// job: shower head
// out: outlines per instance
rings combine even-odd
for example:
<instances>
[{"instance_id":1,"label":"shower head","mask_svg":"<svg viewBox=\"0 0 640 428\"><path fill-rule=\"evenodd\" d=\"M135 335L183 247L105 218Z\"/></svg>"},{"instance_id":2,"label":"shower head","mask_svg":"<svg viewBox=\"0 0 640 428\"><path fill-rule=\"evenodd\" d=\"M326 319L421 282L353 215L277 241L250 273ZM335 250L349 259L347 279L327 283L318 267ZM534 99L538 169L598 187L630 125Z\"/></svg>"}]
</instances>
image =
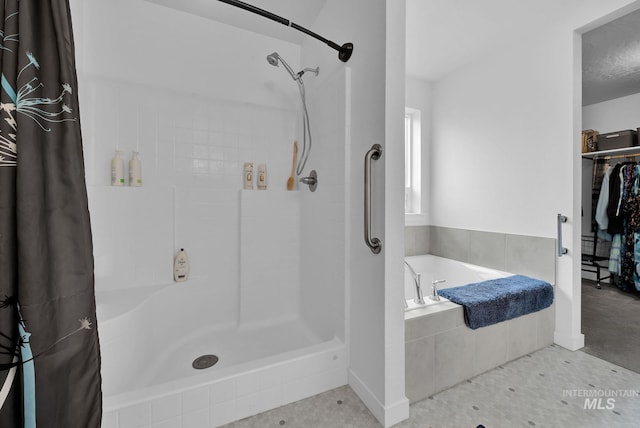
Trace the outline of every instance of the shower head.
<instances>
[{"instance_id":1,"label":"shower head","mask_svg":"<svg viewBox=\"0 0 640 428\"><path fill-rule=\"evenodd\" d=\"M273 66L278 66L278 62L279 56L277 52L274 52L266 57L269 64Z\"/></svg>"},{"instance_id":2,"label":"shower head","mask_svg":"<svg viewBox=\"0 0 640 428\"><path fill-rule=\"evenodd\" d=\"M314 69L310 68L305 68L297 73L296 74L288 64L277 52L273 52L273 53L267 56L266 58L269 64L273 66L278 67L281 62L288 73L289 73L292 79L300 81L302 76L305 72L313 72L317 77L319 73L319 66Z\"/></svg>"},{"instance_id":3,"label":"shower head","mask_svg":"<svg viewBox=\"0 0 640 428\"><path fill-rule=\"evenodd\" d=\"M311 132L309 120L309 115L307 109L304 83L301 77L307 72L312 72L317 76L319 73L319 66L314 69L310 68L304 68L296 74L288 64L276 51L266 57L268 63L273 66L278 67L281 62L283 66L298 86L303 110L303 145L302 154L298 162L296 170L297 174L301 175L306 163L311 147ZM308 138L308 145L307 142L307 136Z\"/></svg>"},{"instance_id":4,"label":"shower head","mask_svg":"<svg viewBox=\"0 0 640 428\"><path fill-rule=\"evenodd\" d=\"M282 64L286 70L294 80L298 80L299 77L288 64L277 52L273 52L273 53L267 56L267 60L270 65L278 67L280 62Z\"/></svg>"}]
</instances>

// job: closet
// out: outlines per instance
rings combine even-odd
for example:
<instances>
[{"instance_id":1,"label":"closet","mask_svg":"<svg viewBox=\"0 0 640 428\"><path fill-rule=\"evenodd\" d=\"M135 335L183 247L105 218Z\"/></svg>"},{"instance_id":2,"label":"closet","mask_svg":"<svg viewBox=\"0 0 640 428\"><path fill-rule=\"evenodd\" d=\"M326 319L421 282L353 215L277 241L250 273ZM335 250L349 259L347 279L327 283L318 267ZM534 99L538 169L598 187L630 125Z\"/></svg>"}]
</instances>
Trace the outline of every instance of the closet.
<instances>
[{"instance_id":1,"label":"closet","mask_svg":"<svg viewBox=\"0 0 640 428\"><path fill-rule=\"evenodd\" d=\"M589 197L583 197L583 218L587 217L588 221L583 221L582 244L582 270L596 275L596 287L601 288L601 282L607 280L625 291L640 291L640 268L640 248L640 145L622 148L584 153L583 160L590 160L591 165ZM583 161L583 173L587 170L585 166ZM587 183L587 180L583 180L583 187Z\"/></svg>"},{"instance_id":2,"label":"closet","mask_svg":"<svg viewBox=\"0 0 640 428\"><path fill-rule=\"evenodd\" d=\"M581 328L585 338L584 352L639 373L640 325L637 321L640 310L640 292L636 291L637 279L629 268L635 268L640 242L636 242L637 232L633 224L625 229L630 217L637 217L638 209L635 201L638 170L636 166L640 161L640 147L631 142L615 141L614 134L630 135L640 127L640 88L637 83L640 76L640 67L630 54L640 42L640 8L582 34L582 129L597 131L598 137L593 145L584 148L582 156L582 220L581 229L582 241ZM600 206L600 213L613 214L618 228L622 219L622 230L616 241L597 229L596 213L606 171L620 163L616 177L622 173L622 191L607 199L607 207ZM634 246L626 260L626 250ZM619 246L630 242L624 250ZM614 274L609 274L610 263Z\"/></svg>"}]
</instances>

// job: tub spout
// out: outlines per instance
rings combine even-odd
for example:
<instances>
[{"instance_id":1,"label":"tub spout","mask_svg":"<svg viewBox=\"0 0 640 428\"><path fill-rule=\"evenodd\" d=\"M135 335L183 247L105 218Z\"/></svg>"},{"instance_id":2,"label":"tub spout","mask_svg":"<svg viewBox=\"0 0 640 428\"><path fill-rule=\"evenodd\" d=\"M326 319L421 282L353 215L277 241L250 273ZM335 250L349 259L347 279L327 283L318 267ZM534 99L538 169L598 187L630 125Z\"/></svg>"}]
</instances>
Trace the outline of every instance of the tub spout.
<instances>
[{"instance_id":1,"label":"tub spout","mask_svg":"<svg viewBox=\"0 0 640 428\"><path fill-rule=\"evenodd\" d=\"M425 300L424 302L423 294L421 288L420 277L421 273L416 273L415 271L407 261L405 261L405 263L409 268L412 274L413 274L414 280L416 287L416 298L414 298L414 302L417 304L421 305L425 305Z\"/></svg>"},{"instance_id":2,"label":"tub spout","mask_svg":"<svg viewBox=\"0 0 640 428\"><path fill-rule=\"evenodd\" d=\"M436 280L432 281L432 293L428 298L433 301L439 301L441 300L438 294L437 284L446 282L446 280L442 279L440 280Z\"/></svg>"}]
</instances>

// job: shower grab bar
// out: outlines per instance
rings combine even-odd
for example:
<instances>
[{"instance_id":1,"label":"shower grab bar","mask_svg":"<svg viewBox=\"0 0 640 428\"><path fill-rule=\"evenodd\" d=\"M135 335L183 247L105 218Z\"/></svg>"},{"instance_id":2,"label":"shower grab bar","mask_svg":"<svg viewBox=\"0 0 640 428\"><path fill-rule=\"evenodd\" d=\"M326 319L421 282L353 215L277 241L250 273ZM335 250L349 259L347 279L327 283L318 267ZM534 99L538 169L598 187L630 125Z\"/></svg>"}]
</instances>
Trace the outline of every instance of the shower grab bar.
<instances>
[{"instance_id":1,"label":"shower grab bar","mask_svg":"<svg viewBox=\"0 0 640 428\"><path fill-rule=\"evenodd\" d=\"M562 257L562 256L567 254L568 253L568 249L564 247L563 248L562 237L562 223L566 223L568 219L567 217L560 214L557 214L557 241L558 257Z\"/></svg>"},{"instance_id":2,"label":"shower grab bar","mask_svg":"<svg viewBox=\"0 0 640 428\"><path fill-rule=\"evenodd\" d=\"M382 147L378 144L374 144L367 152L365 156L364 171L364 237L366 245L369 247L374 254L379 254L382 249L382 242L377 238L372 238L371 235L371 160L378 160L382 154Z\"/></svg>"}]
</instances>

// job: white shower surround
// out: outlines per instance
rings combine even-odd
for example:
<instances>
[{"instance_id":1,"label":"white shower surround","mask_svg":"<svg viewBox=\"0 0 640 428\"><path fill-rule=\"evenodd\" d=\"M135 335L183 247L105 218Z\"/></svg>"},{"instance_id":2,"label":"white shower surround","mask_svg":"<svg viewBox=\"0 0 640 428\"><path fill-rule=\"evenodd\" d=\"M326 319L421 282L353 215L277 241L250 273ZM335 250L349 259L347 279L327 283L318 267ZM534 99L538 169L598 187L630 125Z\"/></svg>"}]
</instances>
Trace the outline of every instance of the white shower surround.
<instances>
[{"instance_id":1,"label":"white shower surround","mask_svg":"<svg viewBox=\"0 0 640 428\"><path fill-rule=\"evenodd\" d=\"M379 51L385 40L386 2L328 0L312 27L319 33L330 35L337 40L355 42L358 52L346 69L331 50L316 41L306 41L300 46L138 0L87 2L72 0L86 167L94 231L97 288L100 292L163 283L171 276L169 260L182 245L190 252L193 277L210 276L217 322L237 321L240 304L240 194L237 190L243 161L267 162L270 183L285 183L289 173L293 129L296 125L297 94L287 74L266 66L265 56L276 49L293 66L320 65L320 78L306 80L314 130L314 167L319 171L320 185L316 195L300 194L301 238L300 283L295 297L274 291L278 298L294 303L287 308L303 317L323 337L336 337L348 346L349 381L385 427L408 416L408 404L403 397L401 311L385 304L386 289L400 291L388 277L380 257L372 258L360 248L361 230L350 225L360 223L361 158L373 142L401 141L401 126L392 134L385 131L385 57ZM106 186L109 160L115 148L141 151L144 188L116 191ZM350 66L356 76L352 97L335 98L336 90L312 85L330 77L341 86ZM384 186L380 185L373 218L384 219ZM385 253L401 260L401 241L393 245L389 236ZM361 302L353 297L366 291L371 298ZM216 147L203 154L204 140ZM359 20L363 6L368 9L367 20ZM190 418L182 427L200 426ZM393 159L390 150L380 170ZM343 112L341 123L332 121ZM395 74L398 83L403 73Z\"/></svg>"},{"instance_id":2,"label":"white shower surround","mask_svg":"<svg viewBox=\"0 0 640 428\"><path fill-rule=\"evenodd\" d=\"M174 423L178 426L214 426L254 414L347 383L345 340L345 223L346 75L344 69L309 79L307 95L314 128L313 166L320 171L319 190L312 195L305 187L295 192L284 191L299 117L295 87L282 71L271 67L256 53L250 68L257 71L251 79L267 80L253 103L221 98L212 93L190 94L174 89L88 73L80 74L85 162L93 232L99 329L103 356L104 428ZM115 148L141 152L143 188L114 188L108 185L109 161ZM242 163L267 163L268 190L242 191ZM266 54L278 49L292 64L298 63L299 47L253 35L254 51ZM181 247L189 252L192 276L185 284L172 284L172 258ZM206 352L220 356L219 366L194 374L188 361ZM251 88L244 88L237 97L251 97ZM173 16L175 12L159 8L156 12ZM315 242L313 249L305 248L301 242Z\"/></svg>"},{"instance_id":3,"label":"white shower surround","mask_svg":"<svg viewBox=\"0 0 640 428\"><path fill-rule=\"evenodd\" d=\"M201 278L178 284L169 284L129 290L125 289L101 293L97 295L100 327L104 405L103 427L152 427L160 423L191 427L197 420L203 426L217 426L309 396L344 384L346 377L345 345L337 337L323 341L303 319L293 318L260 325L216 324L211 322L209 302L214 298L210 279ZM209 369L195 370L191 365L194 358L205 354L213 354L219 357L219 362ZM191 302L190 312L178 313L175 307L185 301Z\"/></svg>"},{"instance_id":4,"label":"white shower surround","mask_svg":"<svg viewBox=\"0 0 640 428\"><path fill-rule=\"evenodd\" d=\"M340 70L310 86L308 95L315 120L314 166L320 170L320 188L312 195L305 187L293 193L283 190L290 164L291 148L297 115L293 111L185 96L169 91L95 78L86 78L91 133L104 126L91 112L105 112L105 99L115 104L121 95L139 94L137 112L157 128L149 130L143 123L131 123L143 136L139 143L150 145L142 153L156 153L143 164L144 188L115 188L101 184L100 164L89 164L88 175L96 180L88 187L94 235L97 299L103 360L105 427L149 426L181 420L182 426L192 426L190 421L216 426L291 402L347 383L347 362L345 346L345 279L344 162L348 72ZM240 189L242 156L268 160L268 189L264 191ZM184 246L191 259L191 277L186 283L171 284L172 254ZM221 358L217 366L195 374L190 361L202 354L216 354ZM185 110L177 118L162 109L158 101L170 94ZM90 160L106 157L110 149L91 143L86 151ZM174 153L189 148L172 162L161 155L168 144ZM115 118L125 124L129 119L123 115ZM237 120L240 112L247 124ZM304 242L315 242L311 249ZM260 134L258 145L253 139Z\"/></svg>"}]
</instances>

